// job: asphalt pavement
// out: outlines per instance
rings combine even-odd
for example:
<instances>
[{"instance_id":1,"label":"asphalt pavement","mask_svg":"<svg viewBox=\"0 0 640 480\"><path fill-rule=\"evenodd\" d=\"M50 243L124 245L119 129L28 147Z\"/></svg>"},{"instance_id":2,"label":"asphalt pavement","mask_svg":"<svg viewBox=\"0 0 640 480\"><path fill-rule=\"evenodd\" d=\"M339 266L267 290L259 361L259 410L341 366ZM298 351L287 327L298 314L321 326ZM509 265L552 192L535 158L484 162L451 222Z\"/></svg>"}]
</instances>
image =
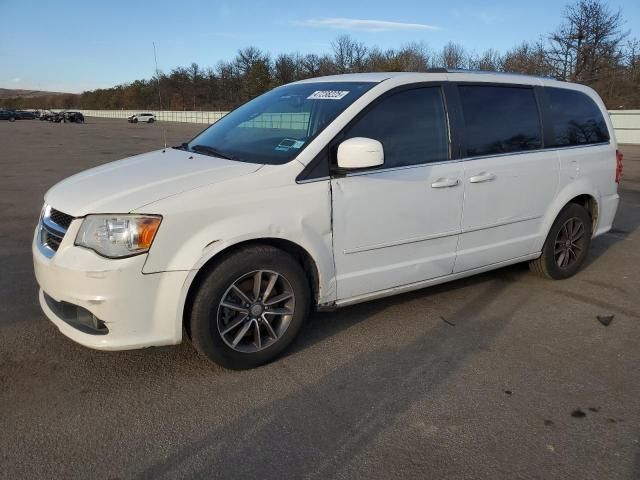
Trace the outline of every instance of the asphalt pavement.
<instances>
[{"instance_id":1,"label":"asphalt pavement","mask_svg":"<svg viewBox=\"0 0 640 480\"><path fill-rule=\"evenodd\" d=\"M623 146L625 166L621 188L622 202L612 231L593 241L588 263L574 278L556 282L538 278L522 264L444 285L313 316L292 348L277 362L248 372L227 371L200 358L189 344L124 352L97 352L66 339L40 311L30 252L32 235L47 187L79 170L163 146L162 123L129 125L126 121L88 118L85 125L24 121L0 124L0 478L133 478L388 479L392 478L455 479L639 479L640 467L640 147ZM164 124L169 145L188 140L204 126L191 124ZM607 327L596 317L614 315Z\"/></svg>"}]
</instances>

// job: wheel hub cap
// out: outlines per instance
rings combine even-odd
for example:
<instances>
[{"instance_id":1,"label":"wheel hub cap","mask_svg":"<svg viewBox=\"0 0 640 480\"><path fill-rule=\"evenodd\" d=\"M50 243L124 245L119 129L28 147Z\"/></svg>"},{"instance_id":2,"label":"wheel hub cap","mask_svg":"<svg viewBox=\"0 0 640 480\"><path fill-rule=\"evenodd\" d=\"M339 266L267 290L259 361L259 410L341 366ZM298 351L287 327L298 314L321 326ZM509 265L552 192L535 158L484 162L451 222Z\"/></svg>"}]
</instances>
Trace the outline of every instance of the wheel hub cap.
<instances>
[{"instance_id":1,"label":"wheel hub cap","mask_svg":"<svg viewBox=\"0 0 640 480\"><path fill-rule=\"evenodd\" d=\"M251 306L249 311L252 317L257 317L261 316L264 310L264 307L260 304L255 303Z\"/></svg>"}]
</instances>

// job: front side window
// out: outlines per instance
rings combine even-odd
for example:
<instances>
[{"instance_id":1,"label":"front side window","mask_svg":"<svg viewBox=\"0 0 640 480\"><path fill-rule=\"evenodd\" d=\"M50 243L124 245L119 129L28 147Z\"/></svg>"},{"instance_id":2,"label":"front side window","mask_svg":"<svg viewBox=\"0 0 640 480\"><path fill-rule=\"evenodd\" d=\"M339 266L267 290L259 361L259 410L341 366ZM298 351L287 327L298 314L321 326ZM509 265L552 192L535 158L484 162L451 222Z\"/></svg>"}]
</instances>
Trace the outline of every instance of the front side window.
<instances>
[{"instance_id":1,"label":"front side window","mask_svg":"<svg viewBox=\"0 0 640 480\"><path fill-rule=\"evenodd\" d=\"M229 113L195 138L186 147L199 153L207 153L240 161L265 164L283 164L293 159L327 126L341 113L375 84L370 82L317 82L286 85L275 89L260 96Z\"/></svg>"},{"instance_id":2,"label":"front side window","mask_svg":"<svg viewBox=\"0 0 640 480\"><path fill-rule=\"evenodd\" d=\"M593 100L582 92L559 88L545 88L550 105L555 136L555 146L569 146L605 142L609 140L609 133L604 119L600 110Z\"/></svg>"},{"instance_id":3,"label":"front side window","mask_svg":"<svg viewBox=\"0 0 640 480\"><path fill-rule=\"evenodd\" d=\"M380 141L384 149L384 168L414 165L447 160L449 155L448 131L443 99L440 87L426 87L402 91L389 95L377 103L351 126L346 133L345 139L357 137L366 137Z\"/></svg>"},{"instance_id":4,"label":"front side window","mask_svg":"<svg viewBox=\"0 0 640 480\"><path fill-rule=\"evenodd\" d=\"M467 156L478 156L530 150L542 148L541 124L534 92L532 88L523 88L517 87L462 85L459 89L462 104L465 126L464 135L466 139L467 151Z\"/></svg>"}]
</instances>

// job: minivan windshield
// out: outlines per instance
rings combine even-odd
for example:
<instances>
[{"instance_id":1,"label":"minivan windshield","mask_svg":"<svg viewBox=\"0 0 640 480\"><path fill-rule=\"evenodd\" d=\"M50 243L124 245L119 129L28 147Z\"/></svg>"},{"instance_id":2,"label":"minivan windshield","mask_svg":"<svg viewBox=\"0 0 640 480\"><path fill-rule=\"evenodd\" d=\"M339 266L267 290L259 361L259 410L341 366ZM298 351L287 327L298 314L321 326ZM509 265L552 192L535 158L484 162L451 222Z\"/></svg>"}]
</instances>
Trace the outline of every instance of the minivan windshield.
<instances>
[{"instance_id":1,"label":"minivan windshield","mask_svg":"<svg viewBox=\"0 0 640 480\"><path fill-rule=\"evenodd\" d=\"M297 156L305 146L350 105L376 84L369 82L318 82L286 85L270 91L241 106L213 124L184 147L191 151L245 162L276 165L288 162Z\"/></svg>"}]
</instances>

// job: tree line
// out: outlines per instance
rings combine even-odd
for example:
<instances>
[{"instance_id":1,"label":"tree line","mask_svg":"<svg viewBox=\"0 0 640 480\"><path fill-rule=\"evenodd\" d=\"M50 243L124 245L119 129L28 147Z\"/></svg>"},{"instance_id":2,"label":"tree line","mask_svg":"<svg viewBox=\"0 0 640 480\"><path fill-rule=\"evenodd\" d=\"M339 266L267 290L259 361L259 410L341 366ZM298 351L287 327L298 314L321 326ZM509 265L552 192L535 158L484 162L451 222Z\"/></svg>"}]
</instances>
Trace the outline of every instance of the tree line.
<instances>
[{"instance_id":1,"label":"tree line","mask_svg":"<svg viewBox=\"0 0 640 480\"><path fill-rule=\"evenodd\" d=\"M276 86L307 78L335 74L378 71L409 71L422 72L433 68L462 69L519 73L543 76L589 85L597 91L610 109L640 108L640 40L629 37L621 10L611 10L603 0L579 0L565 7L560 24L554 31L532 42L525 41L502 53L492 48L479 54L468 50L458 43L450 42L436 52L423 43L409 43L399 48L383 50L360 42L347 35L337 37L331 44L331 51L323 54L284 53L274 57L254 46L241 49L231 61L220 61L213 67L204 68L193 62L189 67L177 67L167 73L158 71L153 77L105 89L99 89L76 94L10 99L4 104L11 108L143 109L154 110L229 110ZM163 99L160 106L159 90Z\"/></svg>"}]
</instances>

